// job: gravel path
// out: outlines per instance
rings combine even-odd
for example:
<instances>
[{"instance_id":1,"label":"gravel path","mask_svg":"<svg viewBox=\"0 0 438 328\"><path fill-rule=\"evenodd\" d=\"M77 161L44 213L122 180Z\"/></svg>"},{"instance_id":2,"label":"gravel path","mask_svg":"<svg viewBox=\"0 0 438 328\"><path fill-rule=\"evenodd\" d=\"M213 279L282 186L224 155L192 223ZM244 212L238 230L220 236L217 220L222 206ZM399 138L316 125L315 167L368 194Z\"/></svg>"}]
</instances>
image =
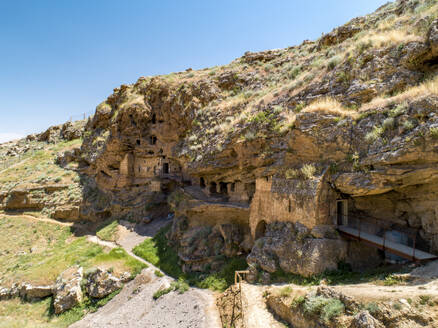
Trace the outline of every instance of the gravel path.
<instances>
[{"instance_id":1,"label":"gravel path","mask_svg":"<svg viewBox=\"0 0 438 328\"><path fill-rule=\"evenodd\" d=\"M180 294L177 292L172 292L163 296L157 300L153 300L153 294L160 288L168 287L170 280L168 277L159 278L155 276L151 268L147 268L132 281L125 285L121 293L118 295L106 305L94 313L89 314L80 321L70 326L72 328L104 328L108 327L133 328L137 327L172 328L206 328L221 327L220 320L211 307L214 303L214 296L211 292L192 288L184 294Z\"/></svg>"}]
</instances>

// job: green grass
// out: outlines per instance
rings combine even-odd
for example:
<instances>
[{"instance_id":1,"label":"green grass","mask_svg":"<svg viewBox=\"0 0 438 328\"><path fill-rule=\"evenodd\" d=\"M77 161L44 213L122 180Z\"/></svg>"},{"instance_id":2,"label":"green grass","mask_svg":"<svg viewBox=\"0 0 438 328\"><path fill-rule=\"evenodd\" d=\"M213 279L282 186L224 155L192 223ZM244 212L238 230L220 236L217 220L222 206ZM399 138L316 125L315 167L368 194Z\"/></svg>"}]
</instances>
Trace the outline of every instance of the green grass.
<instances>
[{"instance_id":1,"label":"green grass","mask_svg":"<svg viewBox=\"0 0 438 328\"><path fill-rule=\"evenodd\" d=\"M96 234L100 239L108 241L113 241L113 242L117 240L118 225L118 221L116 220L109 220L111 221L106 221L102 226L98 228Z\"/></svg>"},{"instance_id":2,"label":"green grass","mask_svg":"<svg viewBox=\"0 0 438 328\"><path fill-rule=\"evenodd\" d=\"M122 248L116 248L109 251L96 244L87 241L85 237L75 237L71 232L69 227L18 217L8 217L0 215L0 253L0 274L3 286L9 286L14 282L29 282L35 284L51 284L62 271L76 264L82 266L86 270L96 266L108 269L112 268L115 275L128 271L133 277L146 266L141 262L130 256ZM59 316L54 316L50 297L39 302L31 303L23 303L18 299L9 300L0 302L0 327L65 327L78 320L86 313L95 310L110 300L116 293L100 300L85 299L83 304Z\"/></svg>"},{"instance_id":3,"label":"green grass","mask_svg":"<svg viewBox=\"0 0 438 328\"><path fill-rule=\"evenodd\" d=\"M134 254L143 258L159 268L164 272L176 279L185 281L189 284L196 287L220 291L224 290L234 283L234 272L237 270L242 270L247 268L247 264L245 258L238 257L229 259L223 258L224 262L221 271L207 274L203 273L184 273L179 265L179 258L175 249L168 245L166 234L170 228L170 224L166 227L161 229L154 238L148 239L133 249Z\"/></svg>"},{"instance_id":4,"label":"green grass","mask_svg":"<svg viewBox=\"0 0 438 328\"><path fill-rule=\"evenodd\" d=\"M156 291L153 296L153 299L156 300L162 296L171 292L172 291L176 291L180 294L182 294L189 290L189 286L187 282L182 278L180 278L176 281L173 281L170 286L170 287Z\"/></svg>"}]
</instances>

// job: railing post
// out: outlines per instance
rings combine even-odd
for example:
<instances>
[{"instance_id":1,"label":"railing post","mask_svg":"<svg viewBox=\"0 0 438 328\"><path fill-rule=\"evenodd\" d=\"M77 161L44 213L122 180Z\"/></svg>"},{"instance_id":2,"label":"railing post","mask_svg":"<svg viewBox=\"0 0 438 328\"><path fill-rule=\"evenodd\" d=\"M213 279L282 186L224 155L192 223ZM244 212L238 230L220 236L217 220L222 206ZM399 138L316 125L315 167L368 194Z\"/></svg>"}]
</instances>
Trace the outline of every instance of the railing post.
<instances>
[{"instance_id":1,"label":"railing post","mask_svg":"<svg viewBox=\"0 0 438 328\"><path fill-rule=\"evenodd\" d=\"M413 251L412 260L415 261L415 252L416 248L415 250L416 245L416 241L417 233L415 233L413 243Z\"/></svg>"}]
</instances>

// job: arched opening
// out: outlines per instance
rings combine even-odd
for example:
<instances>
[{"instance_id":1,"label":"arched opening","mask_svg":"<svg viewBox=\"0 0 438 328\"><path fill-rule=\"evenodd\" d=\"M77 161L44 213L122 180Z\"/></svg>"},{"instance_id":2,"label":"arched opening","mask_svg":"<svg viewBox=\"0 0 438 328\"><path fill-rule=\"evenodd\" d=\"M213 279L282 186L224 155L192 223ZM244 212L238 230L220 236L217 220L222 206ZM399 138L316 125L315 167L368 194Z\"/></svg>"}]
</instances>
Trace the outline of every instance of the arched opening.
<instances>
[{"instance_id":1,"label":"arched opening","mask_svg":"<svg viewBox=\"0 0 438 328\"><path fill-rule=\"evenodd\" d=\"M201 188L205 188L206 187L204 178L202 176L200 179L200 186Z\"/></svg>"},{"instance_id":2,"label":"arched opening","mask_svg":"<svg viewBox=\"0 0 438 328\"><path fill-rule=\"evenodd\" d=\"M262 220L257 224L255 232L255 238L256 240L264 236L266 231L266 222Z\"/></svg>"},{"instance_id":3,"label":"arched opening","mask_svg":"<svg viewBox=\"0 0 438 328\"><path fill-rule=\"evenodd\" d=\"M224 195L228 194L227 185L228 184L224 182L220 182L219 184L220 188L220 193L222 194L226 194Z\"/></svg>"},{"instance_id":4,"label":"arched opening","mask_svg":"<svg viewBox=\"0 0 438 328\"><path fill-rule=\"evenodd\" d=\"M151 136L150 139L150 143L151 145L155 145L157 141L157 137L155 136Z\"/></svg>"},{"instance_id":5,"label":"arched opening","mask_svg":"<svg viewBox=\"0 0 438 328\"><path fill-rule=\"evenodd\" d=\"M209 192L212 194L216 194L217 192L217 184L215 182L211 182L210 185Z\"/></svg>"},{"instance_id":6,"label":"arched opening","mask_svg":"<svg viewBox=\"0 0 438 328\"><path fill-rule=\"evenodd\" d=\"M153 114L152 117L152 124L156 124L156 114Z\"/></svg>"},{"instance_id":7,"label":"arched opening","mask_svg":"<svg viewBox=\"0 0 438 328\"><path fill-rule=\"evenodd\" d=\"M142 144L141 143L141 142L138 138L136 141L137 146L138 145Z\"/></svg>"}]
</instances>

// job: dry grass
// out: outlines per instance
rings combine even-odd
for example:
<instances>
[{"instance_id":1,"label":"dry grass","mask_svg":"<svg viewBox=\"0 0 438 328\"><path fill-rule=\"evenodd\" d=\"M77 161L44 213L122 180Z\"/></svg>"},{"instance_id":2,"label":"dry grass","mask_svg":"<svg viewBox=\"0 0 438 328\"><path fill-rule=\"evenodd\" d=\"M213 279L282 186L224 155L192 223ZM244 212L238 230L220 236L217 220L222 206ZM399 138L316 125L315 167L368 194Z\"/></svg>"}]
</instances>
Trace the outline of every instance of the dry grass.
<instances>
[{"instance_id":1,"label":"dry grass","mask_svg":"<svg viewBox=\"0 0 438 328\"><path fill-rule=\"evenodd\" d=\"M328 97L322 98L315 101L303 109L302 112L330 114L343 117L348 117L355 118L357 117L357 113L342 106L340 102L335 99Z\"/></svg>"},{"instance_id":2,"label":"dry grass","mask_svg":"<svg viewBox=\"0 0 438 328\"><path fill-rule=\"evenodd\" d=\"M419 36L414 34L410 34L406 31L402 30L390 30L392 31L387 31L379 33L378 32L374 32L365 36L358 41L361 42L371 42L374 47L382 47L395 44L403 44L415 41L423 41L423 38Z\"/></svg>"},{"instance_id":3,"label":"dry grass","mask_svg":"<svg viewBox=\"0 0 438 328\"><path fill-rule=\"evenodd\" d=\"M358 111L363 112L371 109L382 108L386 107L391 104L404 102L423 96L434 95L438 95L438 76L436 76L429 80L424 82L417 86L412 87L399 94L395 96L386 98L380 97L375 98L370 102L363 105Z\"/></svg>"}]
</instances>

